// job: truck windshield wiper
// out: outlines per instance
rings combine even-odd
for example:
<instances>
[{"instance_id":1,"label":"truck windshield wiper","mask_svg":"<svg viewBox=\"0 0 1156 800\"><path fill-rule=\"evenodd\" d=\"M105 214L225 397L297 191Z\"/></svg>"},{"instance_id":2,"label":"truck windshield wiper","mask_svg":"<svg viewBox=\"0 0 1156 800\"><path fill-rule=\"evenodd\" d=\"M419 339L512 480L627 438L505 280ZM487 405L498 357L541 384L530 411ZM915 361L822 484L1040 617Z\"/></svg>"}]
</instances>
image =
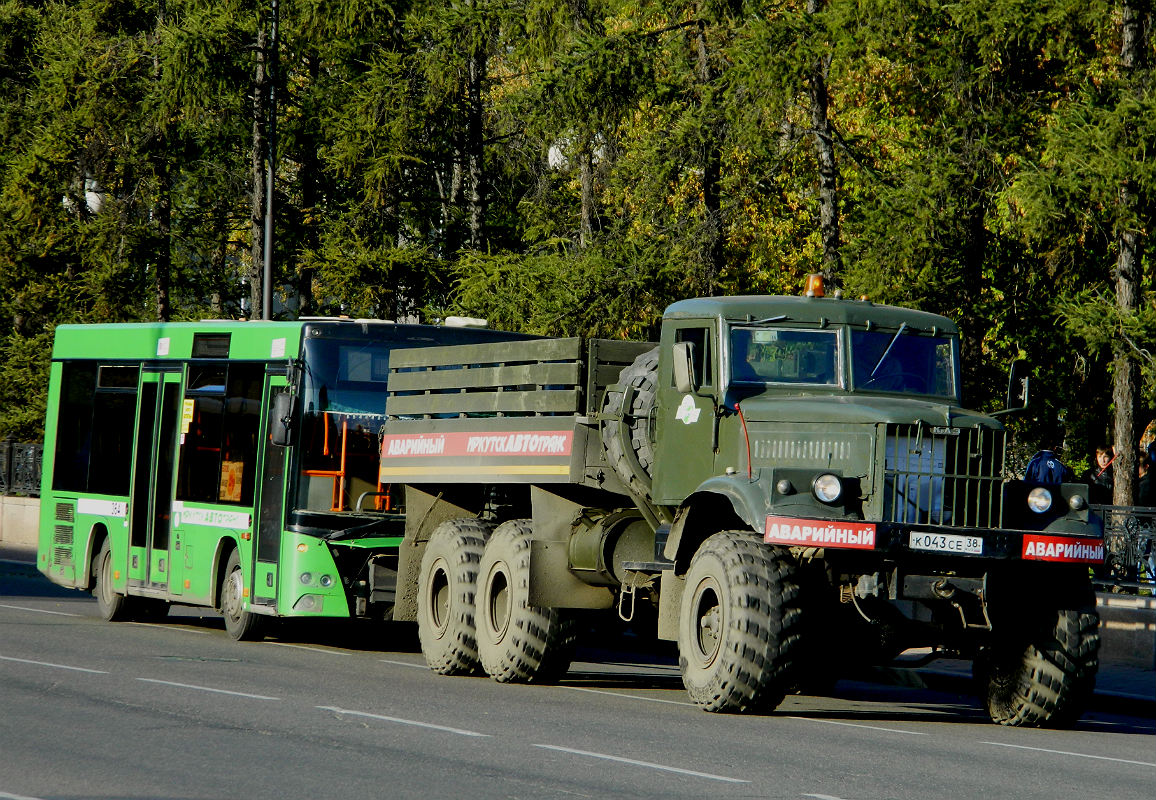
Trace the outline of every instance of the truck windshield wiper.
<instances>
[{"instance_id":1,"label":"truck windshield wiper","mask_svg":"<svg viewBox=\"0 0 1156 800\"><path fill-rule=\"evenodd\" d=\"M779 315L771 317L756 320L751 318L748 318L744 325L764 325L783 321L788 319L787 315Z\"/></svg>"},{"instance_id":2,"label":"truck windshield wiper","mask_svg":"<svg viewBox=\"0 0 1156 800\"><path fill-rule=\"evenodd\" d=\"M890 341L887 347L875 365L869 377L874 378L881 365L891 351L899 336L902 335L907 327L907 323L903 322Z\"/></svg>"}]
</instances>

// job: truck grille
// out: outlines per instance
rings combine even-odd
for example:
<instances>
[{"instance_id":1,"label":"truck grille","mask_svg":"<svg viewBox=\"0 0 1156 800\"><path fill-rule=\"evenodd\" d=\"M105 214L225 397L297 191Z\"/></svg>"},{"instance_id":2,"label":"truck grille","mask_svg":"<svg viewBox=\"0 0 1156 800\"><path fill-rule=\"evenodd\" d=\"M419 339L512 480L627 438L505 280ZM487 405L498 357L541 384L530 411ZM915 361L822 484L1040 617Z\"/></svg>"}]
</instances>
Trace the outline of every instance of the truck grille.
<instances>
[{"instance_id":1,"label":"truck grille","mask_svg":"<svg viewBox=\"0 0 1156 800\"><path fill-rule=\"evenodd\" d=\"M1005 435L1004 431L979 428L931 427L925 424L889 425L887 429L884 483L884 518L893 522L973 528L1002 527L1002 487L1005 462Z\"/></svg>"}]
</instances>

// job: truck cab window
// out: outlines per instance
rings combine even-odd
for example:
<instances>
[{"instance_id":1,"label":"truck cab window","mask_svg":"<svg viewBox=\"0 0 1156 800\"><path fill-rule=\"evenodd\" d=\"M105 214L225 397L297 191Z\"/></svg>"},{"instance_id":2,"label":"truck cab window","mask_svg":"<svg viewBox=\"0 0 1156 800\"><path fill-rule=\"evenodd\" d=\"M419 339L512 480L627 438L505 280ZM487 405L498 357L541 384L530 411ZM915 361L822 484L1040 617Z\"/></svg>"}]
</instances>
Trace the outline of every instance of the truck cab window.
<instances>
[{"instance_id":1,"label":"truck cab window","mask_svg":"<svg viewBox=\"0 0 1156 800\"><path fill-rule=\"evenodd\" d=\"M730 333L732 383L749 384L799 384L833 386L840 385L840 356L839 339L836 331L818 330L798 330L752 327L734 327Z\"/></svg>"},{"instance_id":2,"label":"truck cab window","mask_svg":"<svg viewBox=\"0 0 1156 800\"><path fill-rule=\"evenodd\" d=\"M693 346L693 363L694 377L696 385L701 387L713 385L713 362L711 350L711 336L709 327L696 327L692 328L682 328L675 331L675 343L690 342Z\"/></svg>"}]
</instances>

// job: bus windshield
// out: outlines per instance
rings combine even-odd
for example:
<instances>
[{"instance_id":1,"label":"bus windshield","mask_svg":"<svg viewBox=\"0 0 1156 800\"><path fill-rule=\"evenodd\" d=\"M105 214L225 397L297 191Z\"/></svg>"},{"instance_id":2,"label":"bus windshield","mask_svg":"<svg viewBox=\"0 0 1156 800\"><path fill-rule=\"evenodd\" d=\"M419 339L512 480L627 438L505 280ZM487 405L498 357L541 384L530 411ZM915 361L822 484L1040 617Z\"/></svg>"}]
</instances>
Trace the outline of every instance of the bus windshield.
<instances>
[{"instance_id":1,"label":"bus windshield","mask_svg":"<svg viewBox=\"0 0 1156 800\"><path fill-rule=\"evenodd\" d=\"M957 398L956 371L957 352L956 339L946 336L933 336L904 326L896 330L853 330L851 335L853 380L855 389L953 398Z\"/></svg>"},{"instance_id":2,"label":"bus windshield","mask_svg":"<svg viewBox=\"0 0 1156 800\"><path fill-rule=\"evenodd\" d=\"M356 510L357 500L366 493L378 493L378 437L385 420L386 383L388 376L389 351L394 342L377 339L307 338L303 349L303 377L301 399L300 471L297 501L297 508L315 511L337 511ZM374 510L382 505L376 501L363 503L363 510Z\"/></svg>"}]
</instances>

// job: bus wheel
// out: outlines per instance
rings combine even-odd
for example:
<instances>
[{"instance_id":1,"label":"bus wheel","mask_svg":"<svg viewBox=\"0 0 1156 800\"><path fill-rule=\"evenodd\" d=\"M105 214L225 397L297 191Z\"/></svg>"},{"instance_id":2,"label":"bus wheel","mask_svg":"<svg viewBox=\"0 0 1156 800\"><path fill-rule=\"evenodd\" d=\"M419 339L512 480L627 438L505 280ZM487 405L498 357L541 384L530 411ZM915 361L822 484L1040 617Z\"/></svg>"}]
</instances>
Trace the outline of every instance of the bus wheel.
<instances>
[{"instance_id":1,"label":"bus wheel","mask_svg":"<svg viewBox=\"0 0 1156 800\"><path fill-rule=\"evenodd\" d=\"M797 683L802 650L799 574L787 555L763 544L754 534L744 531L725 531L709 537L697 551L687 572L678 628L679 661L684 685L691 700L706 711L738 712L773 709L782 701L787 690Z\"/></svg>"},{"instance_id":2,"label":"bus wheel","mask_svg":"<svg viewBox=\"0 0 1156 800\"><path fill-rule=\"evenodd\" d=\"M574 620L565 611L529 605L531 526L530 520L511 520L497 527L487 544L478 570L477 619L478 651L482 666L488 675L498 682L545 683L555 680L567 671L572 658L576 639Z\"/></svg>"},{"instance_id":3,"label":"bus wheel","mask_svg":"<svg viewBox=\"0 0 1156 800\"><path fill-rule=\"evenodd\" d=\"M243 609L244 582L238 553L234 550L230 556L222 579L220 595L220 611L224 618L226 630L230 637L238 641L253 641L263 639L266 619Z\"/></svg>"},{"instance_id":4,"label":"bus wheel","mask_svg":"<svg viewBox=\"0 0 1156 800\"><path fill-rule=\"evenodd\" d=\"M105 538L93 564L94 587L92 592L97 602L99 612L102 618L108 621L121 621L130 618L128 598L114 591L112 581L111 546L109 540Z\"/></svg>"},{"instance_id":5,"label":"bus wheel","mask_svg":"<svg viewBox=\"0 0 1156 800\"><path fill-rule=\"evenodd\" d=\"M418 631L422 652L430 669L441 675L467 675L480 673L475 620L475 597L477 586L478 568L491 527L477 519L453 519L442 523L432 533L423 555L418 583Z\"/></svg>"}]
</instances>

